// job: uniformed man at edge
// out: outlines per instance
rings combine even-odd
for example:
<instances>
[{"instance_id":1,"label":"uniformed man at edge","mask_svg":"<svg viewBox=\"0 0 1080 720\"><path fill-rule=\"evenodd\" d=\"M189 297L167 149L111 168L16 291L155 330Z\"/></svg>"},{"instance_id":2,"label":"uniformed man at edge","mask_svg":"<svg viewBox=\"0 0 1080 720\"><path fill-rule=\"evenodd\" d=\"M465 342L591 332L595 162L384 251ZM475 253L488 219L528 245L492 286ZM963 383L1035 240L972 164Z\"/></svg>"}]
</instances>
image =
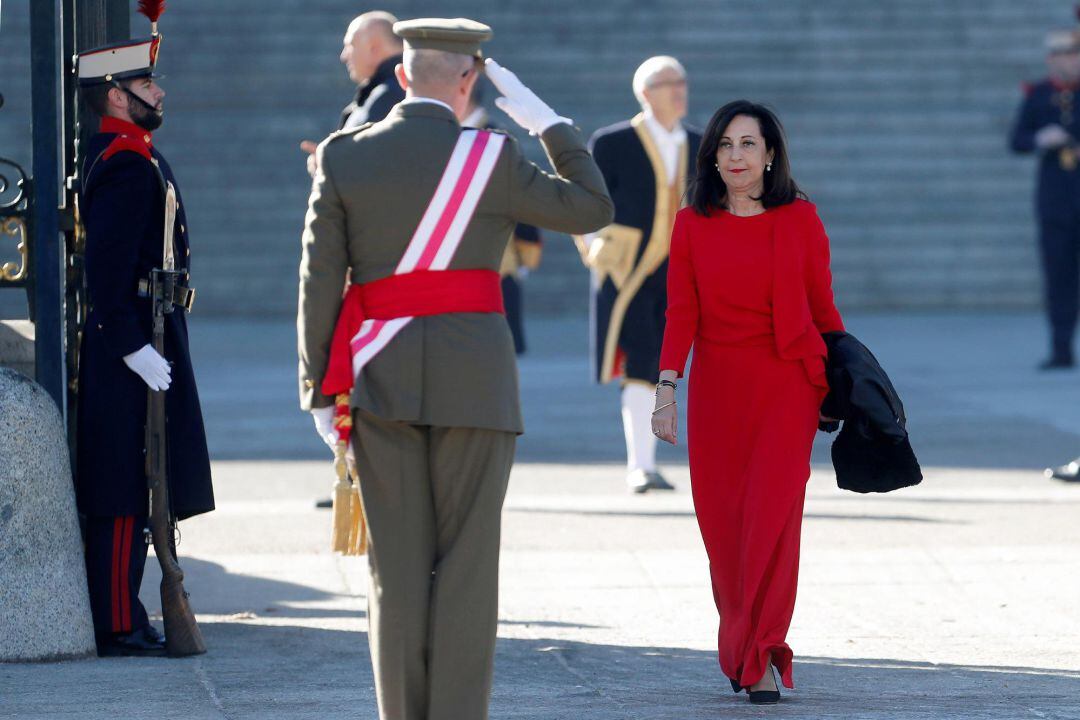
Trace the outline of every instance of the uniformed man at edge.
<instances>
[{"instance_id":1,"label":"uniformed man at edge","mask_svg":"<svg viewBox=\"0 0 1080 720\"><path fill-rule=\"evenodd\" d=\"M1027 86L1010 139L1012 150L1018 153L1037 153L1039 162L1036 200L1046 311L1050 328L1050 354L1040 366L1042 370L1070 369L1075 365L1073 344L1080 302L1080 146L1076 143L1080 133L1080 104L1076 95L1080 87L1080 30L1064 30L1050 32L1046 38L1048 78Z\"/></svg>"}]
</instances>

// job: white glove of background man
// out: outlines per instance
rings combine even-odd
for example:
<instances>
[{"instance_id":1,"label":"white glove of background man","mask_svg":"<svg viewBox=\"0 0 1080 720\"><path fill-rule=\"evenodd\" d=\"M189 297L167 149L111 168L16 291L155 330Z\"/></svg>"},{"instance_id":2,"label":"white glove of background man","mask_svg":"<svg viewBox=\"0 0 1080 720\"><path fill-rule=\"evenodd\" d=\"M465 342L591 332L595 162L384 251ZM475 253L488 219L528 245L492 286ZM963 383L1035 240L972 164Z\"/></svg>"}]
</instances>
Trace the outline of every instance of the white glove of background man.
<instances>
[{"instance_id":1,"label":"white glove of background man","mask_svg":"<svg viewBox=\"0 0 1080 720\"><path fill-rule=\"evenodd\" d=\"M1060 125L1056 124L1052 124L1044 127L1035 133L1034 138L1036 147L1041 150L1051 150L1059 148L1071 142L1072 139L1068 132Z\"/></svg>"},{"instance_id":2,"label":"white glove of background man","mask_svg":"<svg viewBox=\"0 0 1080 720\"><path fill-rule=\"evenodd\" d=\"M310 411L313 417L317 432L327 445L332 449L337 445L338 434L333 425L333 420L335 408L331 405L330 407L316 408Z\"/></svg>"},{"instance_id":3,"label":"white glove of background man","mask_svg":"<svg viewBox=\"0 0 1080 720\"><path fill-rule=\"evenodd\" d=\"M502 96L495 100L495 105L507 114L519 125L534 135L540 135L550 127L561 122L572 124L570 119L558 116L552 108L545 103L533 92L520 81L514 73L504 68L491 58L485 60L486 74Z\"/></svg>"},{"instance_id":4,"label":"white glove of background man","mask_svg":"<svg viewBox=\"0 0 1080 720\"><path fill-rule=\"evenodd\" d=\"M167 390L171 383L171 366L151 345L147 344L135 352L123 357L124 363L146 383L150 389L157 391Z\"/></svg>"}]
</instances>

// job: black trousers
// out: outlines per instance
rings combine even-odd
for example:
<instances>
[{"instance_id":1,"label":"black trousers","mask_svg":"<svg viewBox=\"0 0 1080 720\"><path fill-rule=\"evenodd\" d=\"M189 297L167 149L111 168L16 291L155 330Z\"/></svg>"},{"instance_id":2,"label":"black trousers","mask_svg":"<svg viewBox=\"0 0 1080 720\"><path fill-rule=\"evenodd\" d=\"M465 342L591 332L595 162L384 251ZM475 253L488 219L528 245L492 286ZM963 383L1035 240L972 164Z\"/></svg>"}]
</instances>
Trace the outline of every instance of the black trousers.
<instances>
[{"instance_id":1,"label":"black trousers","mask_svg":"<svg viewBox=\"0 0 1080 720\"><path fill-rule=\"evenodd\" d=\"M1052 354L1057 359L1070 359L1073 354L1073 343L1080 306L1080 212L1064 214L1059 211L1051 215L1044 214L1040 221L1040 245L1044 279L1045 305L1051 332Z\"/></svg>"},{"instance_id":2,"label":"black trousers","mask_svg":"<svg viewBox=\"0 0 1080 720\"><path fill-rule=\"evenodd\" d=\"M115 634L126 634L147 626L149 622L146 611L138 597L149 547L144 540L145 517L129 516L106 517L89 516L86 523L86 560L89 591L95 634L100 638Z\"/></svg>"}]
</instances>

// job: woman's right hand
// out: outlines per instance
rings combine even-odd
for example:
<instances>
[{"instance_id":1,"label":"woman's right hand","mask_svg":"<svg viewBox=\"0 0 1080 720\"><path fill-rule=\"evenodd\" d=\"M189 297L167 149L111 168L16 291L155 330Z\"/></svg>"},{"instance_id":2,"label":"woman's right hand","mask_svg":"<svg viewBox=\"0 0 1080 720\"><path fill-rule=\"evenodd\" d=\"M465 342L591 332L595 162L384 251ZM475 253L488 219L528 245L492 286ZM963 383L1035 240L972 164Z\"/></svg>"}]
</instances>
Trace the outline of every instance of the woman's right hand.
<instances>
[{"instance_id":1,"label":"woman's right hand","mask_svg":"<svg viewBox=\"0 0 1080 720\"><path fill-rule=\"evenodd\" d=\"M674 402L674 395L673 391L667 399L658 396L656 405L659 409L654 411L651 422L653 433L660 439L673 445L677 444L677 429L678 423L677 406Z\"/></svg>"}]
</instances>

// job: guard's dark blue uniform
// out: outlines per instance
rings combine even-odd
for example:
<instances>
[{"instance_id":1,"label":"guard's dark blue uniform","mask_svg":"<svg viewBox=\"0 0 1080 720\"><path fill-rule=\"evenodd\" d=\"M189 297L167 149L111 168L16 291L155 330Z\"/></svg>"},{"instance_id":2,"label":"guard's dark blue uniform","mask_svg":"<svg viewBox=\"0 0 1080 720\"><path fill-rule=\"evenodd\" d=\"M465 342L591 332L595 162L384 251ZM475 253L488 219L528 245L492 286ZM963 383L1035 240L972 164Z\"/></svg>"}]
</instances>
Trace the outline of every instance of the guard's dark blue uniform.
<instances>
[{"instance_id":1,"label":"guard's dark blue uniform","mask_svg":"<svg viewBox=\"0 0 1080 720\"><path fill-rule=\"evenodd\" d=\"M659 361L665 324L667 263L666 259L646 277L625 309L620 311L618 301L620 290L609 276L594 291L592 302L592 340L596 381L603 382L617 378L656 384L659 376ZM623 122L598 130L590 141L590 148L603 175L615 207L614 223L641 230L643 237L637 251L636 267L646 253L653 230L657 205L656 170L644 146L635 120ZM687 178L693 177L701 134L686 127ZM614 354L608 352L609 337L614 338L617 349Z\"/></svg>"},{"instance_id":2,"label":"guard's dark blue uniform","mask_svg":"<svg viewBox=\"0 0 1080 720\"><path fill-rule=\"evenodd\" d=\"M1075 147L1042 151L1039 163L1036 204L1040 228L1039 234L1045 285L1045 302L1052 333L1052 360L1071 363L1073 356L1072 347L1080 303L1080 169L1077 162L1080 152ZM1077 105L1076 88L1065 87L1048 79L1028 87L1011 136L1011 148L1018 153L1036 152L1035 134L1045 126L1059 124L1074 138L1080 138L1080 109Z\"/></svg>"},{"instance_id":3,"label":"guard's dark blue uniform","mask_svg":"<svg viewBox=\"0 0 1080 720\"><path fill-rule=\"evenodd\" d=\"M505 315L512 334L516 354L521 355L525 353L527 349L524 327L524 304L522 283L515 271L503 274L501 282L504 304ZM510 241L511 245L511 252L518 253L519 249L516 243L522 243L540 248L542 241L539 229L531 225L520 223L515 228L514 234Z\"/></svg>"},{"instance_id":4,"label":"guard's dark blue uniform","mask_svg":"<svg viewBox=\"0 0 1080 720\"><path fill-rule=\"evenodd\" d=\"M86 274L90 304L80 352L76 489L79 511L87 516L87 569L96 632L100 636L137 630L148 622L137 597L147 550L142 534L149 508L144 460L147 384L121 360L151 342L152 307L149 299L138 297L138 283L163 261L164 193L152 160L156 160L164 178L179 187L165 159L151 146L151 134L125 121L107 117L86 150L80 208L86 230ZM172 365L171 384L166 393L168 473L173 512L180 519L212 510L214 503L205 432L189 354L185 312L178 308L165 321L165 357ZM187 269L190 254L184 209L179 192L174 242L177 269Z\"/></svg>"}]
</instances>

